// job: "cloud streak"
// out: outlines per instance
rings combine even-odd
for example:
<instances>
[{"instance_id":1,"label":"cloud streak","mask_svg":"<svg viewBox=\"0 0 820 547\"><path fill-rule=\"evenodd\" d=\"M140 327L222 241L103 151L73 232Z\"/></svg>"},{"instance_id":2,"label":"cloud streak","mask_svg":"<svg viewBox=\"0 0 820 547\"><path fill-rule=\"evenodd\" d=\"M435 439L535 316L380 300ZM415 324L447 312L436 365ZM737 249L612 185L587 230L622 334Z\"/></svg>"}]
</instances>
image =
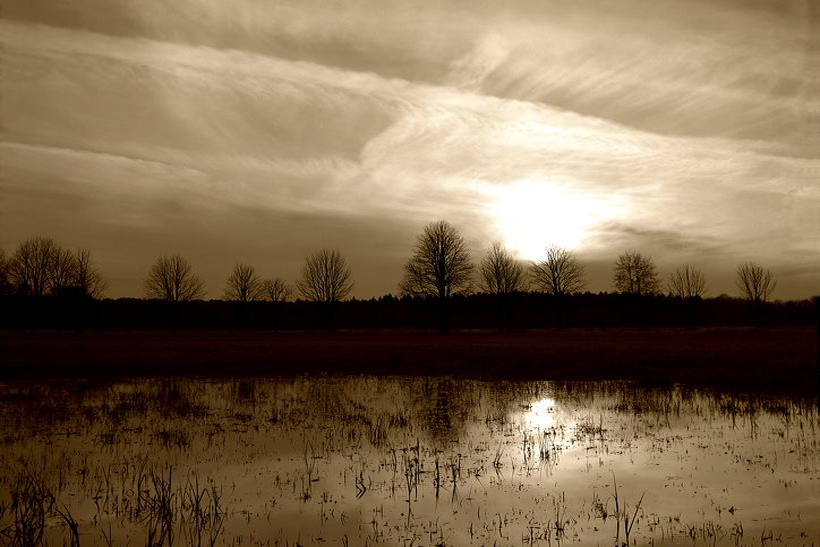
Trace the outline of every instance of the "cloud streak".
<instances>
[{"instance_id":1,"label":"cloud streak","mask_svg":"<svg viewBox=\"0 0 820 547\"><path fill-rule=\"evenodd\" d=\"M391 13L368 3L240 3L235 13L216 1L188 0L179 12L152 11L150 3L121 3L119 9L85 0L64 13L44 6L14 4L0 24L4 73L1 153L5 168L3 246L9 247L35 230L47 231L50 207L66 194L85 206L73 230L80 244L93 248L101 224L153 240L153 234L179 230L178 215L231 228L235 218L253 211L280 228L282 218L323 218L333 222L299 223L301 245L289 247L287 230L265 236L282 252L280 267L290 271L313 246L344 242L365 270L383 272L357 288L361 297L392 290L414 231L427 221L445 217L461 226L477 251L498 237L530 258L543 244L572 240L589 260L608 260L626 247L649 248L666 265L698 254L725 274L734 260L751 256L787 271L820 261L820 133L810 131L820 106L815 77L799 68L819 63L810 10L796 2L794 11L754 11L731 4L696 4L687 16L669 17L666 2L637 17L636 4L613 7L587 1L573 7L522 1L500 10L495 4L407 4ZM546 233L509 229L520 190L545 205L530 207L523 225ZM348 237L365 225L392 225L380 248ZM119 270L115 294L138 293L139 278L125 274L126 256L113 256ZM238 242L256 235L233 233L222 252L255 248ZM212 264L209 275L216 281L231 264ZM780 289L788 297L806 289L806 282ZM195 250L195 230L176 244ZM608 289L608 278L593 279L593 289ZM584 232L569 239L561 223ZM557 221L538 221L544 211ZM190 23L197 12L206 23Z\"/></svg>"}]
</instances>

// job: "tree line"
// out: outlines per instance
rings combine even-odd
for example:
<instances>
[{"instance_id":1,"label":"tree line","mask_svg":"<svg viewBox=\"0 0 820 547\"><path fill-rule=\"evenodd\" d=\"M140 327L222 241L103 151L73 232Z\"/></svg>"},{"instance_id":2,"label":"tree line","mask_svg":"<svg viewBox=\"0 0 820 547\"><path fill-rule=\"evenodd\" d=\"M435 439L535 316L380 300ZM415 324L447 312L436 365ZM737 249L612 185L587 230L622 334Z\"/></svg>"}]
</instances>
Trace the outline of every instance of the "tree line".
<instances>
[{"instance_id":1,"label":"tree line","mask_svg":"<svg viewBox=\"0 0 820 547\"><path fill-rule=\"evenodd\" d=\"M424 226L405 265L398 287L400 297L425 299L436 303L438 327L445 332L449 327L453 297L482 293L492 297L500 327L509 324L511 317L511 300L514 295L533 290L550 296L556 326L561 327L569 296L586 289L586 270L572 251L556 246L548 247L542 260L524 264L500 243L493 243L475 265L464 239L455 227L443 220ZM0 295L36 298L47 296L78 299L99 299L108 285L87 249L69 250L58 245L50 238L39 236L23 242L8 257L0 248ZM277 309L295 297L316 304L326 325L332 327L336 304L349 298L353 288L353 273L345 257L336 249L322 249L306 257L298 277L292 285L281 278L263 279L250 264L237 263L226 280L223 295L224 300L237 303L241 309L253 302L267 300ZM200 300L205 296L205 286L187 259L180 255L159 256L144 278L145 297L170 304ZM635 250L627 250L614 262L613 285L617 292L627 296L642 297L662 294L662 281L652 258ZM771 271L754 262L744 262L736 268L736 283L740 296L758 309L769 299L777 284ZM697 303L707 292L705 273L691 265L683 265L672 272L665 285L667 294L691 304L691 323L696 321Z\"/></svg>"},{"instance_id":2,"label":"tree line","mask_svg":"<svg viewBox=\"0 0 820 547\"><path fill-rule=\"evenodd\" d=\"M102 296L107 286L101 271L93 261L89 250L83 248L72 250L59 246L50 238L38 236L21 243L10 257L6 256L4 250L0 248L0 295L12 295L32 297L55 296L70 294L82 297L97 298Z\"/></svg>"}]
</instances>

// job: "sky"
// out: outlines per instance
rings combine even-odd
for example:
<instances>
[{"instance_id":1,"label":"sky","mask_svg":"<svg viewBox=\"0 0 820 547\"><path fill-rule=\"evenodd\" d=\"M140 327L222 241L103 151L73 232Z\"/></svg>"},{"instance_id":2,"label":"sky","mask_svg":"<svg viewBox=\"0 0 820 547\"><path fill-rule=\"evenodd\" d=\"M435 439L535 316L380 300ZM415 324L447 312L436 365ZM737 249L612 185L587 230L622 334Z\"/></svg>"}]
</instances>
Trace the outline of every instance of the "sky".
<instances>
[{"instance_id":1,"label":"sky","mask_svg":"<svg viewBox=\"0 0 820 547\"><path fill-rule=\"evenodd\" d=\"M189 259L213 298L219 298L234 263L250 262L264 278L295 279L305 256L323 247L339 248L351 264L357 298L396 292L403 266L423 225L446 219L463 234L477 262L493 241L501 241L524 261L537 260L551 243L571 249L587 267L590 291L612 290L612 266L618 255L632 248L653 257L664 280L674 268L689 263L705 271L710 295L737 294L733 275L737 264L751 259L771 269L779 283L773 297L787 299L820 294L820 0L371 0L0 0L0 246L8 253L29 236L48 235L66 247L87 247L109 281L108 296L142 296L145 273L160 254L180 253Z\"/></svg>"}]
</instances>

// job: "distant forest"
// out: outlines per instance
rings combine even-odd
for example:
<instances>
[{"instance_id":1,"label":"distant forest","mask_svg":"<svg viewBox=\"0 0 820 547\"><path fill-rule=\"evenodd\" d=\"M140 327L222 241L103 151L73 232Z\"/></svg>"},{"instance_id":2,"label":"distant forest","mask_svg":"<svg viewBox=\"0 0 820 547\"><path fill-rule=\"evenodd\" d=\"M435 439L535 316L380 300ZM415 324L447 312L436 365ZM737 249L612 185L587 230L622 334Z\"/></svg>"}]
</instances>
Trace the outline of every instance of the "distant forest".
<instances>
[{"instance_id":1,"label":"distant forest","mask_svg":"<svg viewBox=\"0 0 820 547\"><path fill-rule=\"evenodd\" d=\"M751 261L737 267L738 296L705 297L707 285L704 273L689 264L680 267L663 283L651 258L631 249L624 252L613 266L613 291L595 294L585 290L585 269L568 250L556 247L547 248L543 260L525 265L496 242L475 265L461 235L445 221L425 225L406 264L397 295L362 300L349 297L355 280L345 258L338 250L323 249L307 257L298 280L292 285L280 278L262 279L249 264L237 264L226 280L222 299L203 300L205 291L191 264L181 255L160 256L144 277L145 298L104 299L106 280L86 249L67 250L44 236L22 242L10 256L0 250L0 328L73 330L98 329L155 330L199 329L206 330L420 329L489 329L647 327L654 326L719 326L804 324L815 321L815 308L810 300L779 302L768 301L777 283L770 271Z\"/></svg>"},{"instance_id":2,"label":"distant forest","mask_svg":"<svg viewBox=\"0 0 820 547\"><path fill-rule=\"evenodd\" d=\"M135 330L195 329L210 330L262 330L365 329L438 328L438 304L431 298L385 296L368 300L351 299L337 304L330 326L321 304L301 300L276 304L257 301L245 304L218 300L185 302L170 304L161 301L129 298L79 301L62 297L45 298L38 300L10 297L3 298L0 325L6 329L26 329L99 330L112 329ZM570 295L563 304L561 326L591 328L670 326L686 327L804 324L814 322L814 309L810 300L768 303L755 314L747 302L737 298L708 298L698 300L695 311L679 298L661 295L638 297L607 293ZM503 323L499 318L497 305L492 295L480 294L452 297L449 326L454 329L514 329L558 327L555 300L549 295L529 292L517 294L510 300L508 318Z\"/></svg>"}]
</instances>

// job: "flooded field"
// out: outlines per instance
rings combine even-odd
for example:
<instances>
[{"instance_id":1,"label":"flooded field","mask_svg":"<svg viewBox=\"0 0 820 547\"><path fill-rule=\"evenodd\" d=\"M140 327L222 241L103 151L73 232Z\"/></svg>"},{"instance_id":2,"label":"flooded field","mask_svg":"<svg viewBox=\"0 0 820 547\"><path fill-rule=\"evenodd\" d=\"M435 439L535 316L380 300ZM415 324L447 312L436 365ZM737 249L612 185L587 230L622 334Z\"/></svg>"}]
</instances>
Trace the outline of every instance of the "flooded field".
<instances>
[{"instance_id":1,"label":"flooded field","mask_svg":"<svg viewBox=\"0 0 820 547\"><path fill-rule=\"evenodd\" d=\"M0 385L0 543L16 545L445 545L568 544L591 545L820 545L820 420L814 402L715 394L681 389L650 389L622 383L481 382L438 378L321 377L280 380L143 380L105 384Z\"/></svg>"}]
</instances>

